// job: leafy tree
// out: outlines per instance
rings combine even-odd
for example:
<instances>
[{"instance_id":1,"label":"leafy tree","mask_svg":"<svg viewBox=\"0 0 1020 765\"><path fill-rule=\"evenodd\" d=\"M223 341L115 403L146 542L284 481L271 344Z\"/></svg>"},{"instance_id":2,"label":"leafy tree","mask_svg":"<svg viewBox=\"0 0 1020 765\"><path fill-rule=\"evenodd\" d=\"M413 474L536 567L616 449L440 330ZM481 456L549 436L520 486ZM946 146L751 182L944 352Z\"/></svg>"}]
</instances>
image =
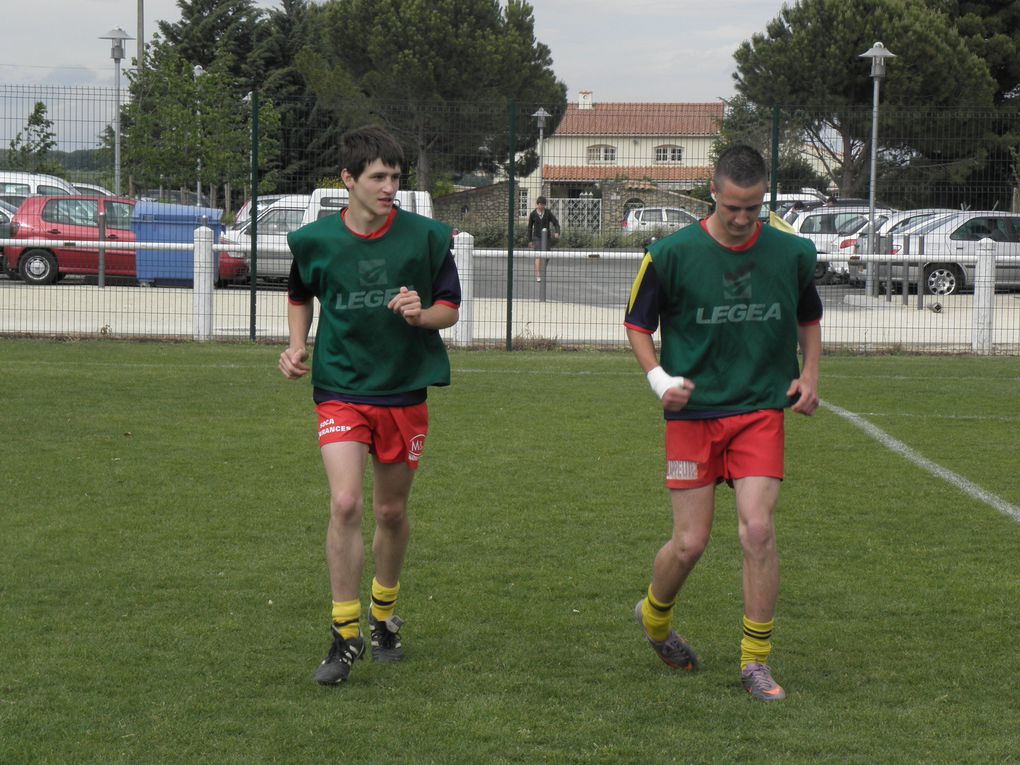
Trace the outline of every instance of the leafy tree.
<instances>
[{"instance_id":1,"label":"leafy tree","mask_svg":"<svg viewBox=\"0 0 1020 765\"><path fill-rule=\"evenodd\" d=\"M551 130L565 110L566 88L554 78L548 48L534 39L532 7L523 0L509 0L504 11L496 0L329 0L321 12L322 40L298 56L298 66L321 103L336 112L339 128L370 121L383 122L401 139L411 158L419 188L427 189L444 173L458 173L498 159L509 148L498 143L506 131L509 102L542 103L556 117L546 130ZM523 122L518 149L536 143L537 129Z\"/></svg>"},{"instance_id":2,"label":"leafy tree","mask_svg":"<svg viewBox=\"0 0 1020 765\"><path fill-rule=\"evenodd\" d=\"M724 147L737 143L743 143L756 147L767 158L771 158L773 110L750 102L745 96L738 95L728 102L720 132L720 140L713 146L711 158L713 162ZM779 160L777 183L779 192L793 192L805 187L824 190L829 186L831 179L819 173L804 157L803 135L797 124L786 114L780 114Z\"/></svg>"},{"instance_id":3,"label":"leafy tree","mask_svg":"<svg viewBox=\"0 0 1020 765\"><path fill-rule=\"evenodd\" d=\"M929 167L949 181L964 178L974 163L980 162L981 132L975 127L960 129L959 119L946 113L947 107L981 109L992 105L995 84L984 61L970 49L948 19L936 6L916 0L799 0L767 24L766 31L743 43L734 55L737 65L735 76L738 91L759 106L783 105L832 177L836 178L844 195L861 195L865 189L870 146L872 82L867 62L858 56L880 39L898 56L888 67L882 86L882 119L879 132L885 165L917 168ZM955 131L947 127L953 118Z\"/></svg>"},{"instance_id":4,"label":"leafy tree","mask_svg":"<svg viewBox=\"0 0 1020 765\"><path fill-rule=\"evenodd\" d=\"M944 0L934 5L943 9L969 48L985 61L996 83L995 102L1000 103L1020 96L1020 0L995 0L982 2L971 0Z\"/></svg>"},{"instance_id":5,"label":"leafy tree","mask_svg":"<svg viewBox=\"0 0 1020 765\"><path fill-rule=\"evenodd\" d=\"M243 186L249 176L250 110L239 94L243 89L221 61L216 61L200 76L196 76L191 64L177 55L173 48L160 46L149 67L133 77L131 87L135 97L125 110L124 119L123 162L135 180L147 187L192 188L199 179L204 188L218 189L230 185ZM279 120L271 103L265 102L259 110L265 156L272 157ZM218 195L212 193L214 204Z\"/></svg>"},{"instance_id":6,"label":"leafy tree","mask_svg":"<svg viewBox=\"0 0 1020 765\"><path fill-rule=\"evenodd\" d=\"M32 111L28 117L25 126L10 142L7 154L7 163L11 169L34 172L60 173L60 165L51 159L50 153L57 145L56 136L52 129L54 123L48 118L46 104L40 101L35 103Z\"/></svg>"},{"instance_id":7,"label":"leafy tree","mask_svg":"<svg viewBox=\"0 0 1020 765\"><path fill-rule=\"evenodd\" d=\"M156 38L154 55L158 55L160 47L170 47L184 61L209 69L217 62L248 91L254 79L252 67L252 54L257 45L260 26L261 13L254 5L253 0L176 0L182 19L173 23L162 21L158 23L161 39Z\"/></svg>"}]
</instances>

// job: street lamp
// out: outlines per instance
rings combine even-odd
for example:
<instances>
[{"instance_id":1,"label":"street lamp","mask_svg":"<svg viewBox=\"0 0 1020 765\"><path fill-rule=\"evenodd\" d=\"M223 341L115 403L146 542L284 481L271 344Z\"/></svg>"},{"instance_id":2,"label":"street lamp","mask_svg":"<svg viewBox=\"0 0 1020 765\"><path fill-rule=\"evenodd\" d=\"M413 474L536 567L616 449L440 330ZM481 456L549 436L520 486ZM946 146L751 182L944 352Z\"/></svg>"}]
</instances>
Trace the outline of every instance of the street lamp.
<instances>
[{"instance_id":1,"label":"street lamp","mask_svg":"<svg viewBox=\"0 0 1020 765\"><path fill-rule=\"evenodd\" d=\"M119 196L121 187L120 182L121 175L120 144L121 135L120 124L120 63L124 56L124 41L133 39L122 29L118 27L99 37L99 39L111 39L111 56L115 65L115 102L114 125L114 193Z\"/></svg>"},{"instance_id":2,"label":"street lamp","mask_svg":"<svg viewBox=\"0 0 1020 765\"><path fill-rule=\"evenodd\" d=\"M872 133L871 140L868 237L869 249L875 252L875 208L876 186L877 149L880 80L885 76L886 59L896 57L893 53L886 49L882 42L876 42L869 50L858 57L871 59L871 71L870 75L873 79ZM867 275L866 279L869 295L873 287L872 268L870 261L867 265Z\"/></svg>"},{"instance_id":3,"label":"street lamp","mask_svg":"<svg viewBox=\"0 0 1020 765\"><path fill-rule=\"evenodd\" d=\"M193 69L194 80L196 91L196 117L197 129L196 152L196 192L195 207L201 206L201 147L200 143L201 139L201 120L200 101L198 93L198 80L204 73L204 68L200 65L196 64Z\"/></svg>"},{"instance_id":4,"label":"street lamp","mask_svg":"<svg viewBox=\"0 0 1020 765\"><path fill-rule=\"evenodd\" d=\"M535 112L531 116L536 119L539 130L538 152L539 156L538 173L538 195L541 196L543 192L544 156L544 130L546 119L553 116L541 107Z\"/></svg>"}]
</instances>

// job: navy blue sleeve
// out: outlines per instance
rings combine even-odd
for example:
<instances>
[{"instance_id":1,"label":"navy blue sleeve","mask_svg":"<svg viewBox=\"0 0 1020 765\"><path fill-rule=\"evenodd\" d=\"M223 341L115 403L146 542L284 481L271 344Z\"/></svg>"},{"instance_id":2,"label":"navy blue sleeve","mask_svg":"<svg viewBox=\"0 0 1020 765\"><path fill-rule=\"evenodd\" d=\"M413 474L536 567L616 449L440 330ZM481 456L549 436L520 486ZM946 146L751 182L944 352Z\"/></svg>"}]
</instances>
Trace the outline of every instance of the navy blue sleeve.
<instances>
[{"instance_id":1,"label":"navy blue sleeve","mask_svg":"<svg viewBox=\"0 0 1020 765\"><path fill-rule=\"evenodd\" d=\"M823 305L816 288L813 278L801 293L798 303L797 310L797 322L802 325L816 323L821 320L823 313Z\"/></svg>"},{"instance_id":2,"label":"navy blue sleeve","mask_svg":"<svg viewBox=\"0 0 1020 765\"><path fill-rule=\"evenodd\" d=\"M455 307L459 307L461 302L461 286L452 248L447 254L433 282L433 304L442 303Z\"/></svg>"},{"instance_id":3,"label":"navy blue sleeve","mask_svg":"<svg viewBox=\"0 0 1020 765\"><path fill-rule=\"evenodd\" d=\"M305 285L301 279L298 267L296 261L292 261L290 272L288 278L288 298L291 303L298 304L303 304L308 302L315 296L312 290Z\"/></svg>"},{"instance_id":4,"label":"navy blue sleeve","mask_svg":"<svg viewBox=\"0 0 1020 765\"><path fill-rule=\"evenodd\" d=\"M655 332L658 327L662 304L660 285L650 254L646 253L636 277L633 283L624 321L626 327L651 334Z\"/></svg>"}]
</instances>

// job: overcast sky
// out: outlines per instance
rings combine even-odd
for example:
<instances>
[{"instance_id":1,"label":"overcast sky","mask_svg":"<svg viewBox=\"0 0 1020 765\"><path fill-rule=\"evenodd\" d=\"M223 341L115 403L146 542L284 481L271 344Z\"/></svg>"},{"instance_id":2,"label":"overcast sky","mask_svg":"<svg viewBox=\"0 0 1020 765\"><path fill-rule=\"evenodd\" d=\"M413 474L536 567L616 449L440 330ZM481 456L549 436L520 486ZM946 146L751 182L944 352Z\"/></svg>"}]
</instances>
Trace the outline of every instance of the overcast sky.
<instances>
[{"instance_id":1,"label":"overcast sky","mask_svg":"<svg viewBox=\"0 0 1020 765\"><path fill-rule=\"evenodd\" d=\"M551 0L534 0L537 38L551 48L555 74L568 85L568 100L576 102L578 90L592 90L595 101L711 101L732 96L733 51L779 13L783 0ZM136 38L138 0L35 0L10 4L4 11L4 40L0 48L0 83L11 85L49 84L111 86L114 78L109 41L97 38L117 26ZM180 14L175 0L144 0L144 35L151 39L158 20L179 21ZM135 40L127 42L125 67L137 50ZM274 7L276 0L256 0L259 6Z\"/></svg>"}]
</instances>

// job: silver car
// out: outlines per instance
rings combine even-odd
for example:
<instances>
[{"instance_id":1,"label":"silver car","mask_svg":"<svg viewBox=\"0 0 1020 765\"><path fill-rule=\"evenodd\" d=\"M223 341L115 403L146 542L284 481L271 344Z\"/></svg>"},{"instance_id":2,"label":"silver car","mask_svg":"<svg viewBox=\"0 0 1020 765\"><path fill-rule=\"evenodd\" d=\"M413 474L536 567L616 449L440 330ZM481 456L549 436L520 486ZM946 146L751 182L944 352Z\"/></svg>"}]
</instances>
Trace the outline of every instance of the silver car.
<instances>
[{"instance_id":1,"label":"silver car","mask_svg":"<svg viewBox=\"0 0 1020 765\"><path fill-rule=\"evenodd\" d=\"M908 245L912 253L924 252L921 274L925 293L937 295L948 295L973 287L975 268L974 262L962 262L964 256L974 256L987 250L978 244L984 239L994 243L994 254L1020 256L1020 214L997 211L970 211L936 218L910 235L909 246L906 235L895 235L891 238L892 280L900 283L903 279L903 266L894 262L896 255L906 252ZM1020 263L997 264L995 272L997 287L1013 288L1020 287ZM910 271L916 271L916 263Z\"/></svg>"},{"instance_id":2,"label":"silver car","mask_svg":"<svg viewBox=\"0 0 1020 765\"><path fill-rule=\"evenodd\" d=\"M621 227L625 233L661 231L668 232L677 230L699 220L696 216L685 209L672 207L639 207L630 209Z\"/></svg>"}]
</instances>

